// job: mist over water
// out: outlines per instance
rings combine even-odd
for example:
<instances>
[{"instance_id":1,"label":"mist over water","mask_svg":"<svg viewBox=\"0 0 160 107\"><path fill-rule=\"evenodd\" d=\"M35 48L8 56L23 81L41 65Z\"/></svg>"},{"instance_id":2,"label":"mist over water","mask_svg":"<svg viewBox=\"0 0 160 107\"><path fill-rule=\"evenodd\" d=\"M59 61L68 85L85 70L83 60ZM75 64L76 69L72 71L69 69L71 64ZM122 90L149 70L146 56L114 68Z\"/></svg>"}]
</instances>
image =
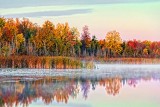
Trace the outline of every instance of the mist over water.
<instances>
[{"instance_id":1,"label":"mist over water","mask_svg":"<svg viewBox=\"0 0 160 107\"><path fill-rule=\"evenodd\" d=\"M98 77L96 76L103 77L112 77L119 76L128 78L131 77L142 77L147 75L151 76L156 75L154 76L159 76L160 72L160 65L158 64L150 65L152 64L144 64L140 65L136 64L95 64L95 68L93 69L85 69L87 68L81 69L12 69L10 68L0 69L0 75L3 76L62 76L73 77L71 76L77 77L81 77L79 76L86 77Z\"/></svg>"}]
</instances>

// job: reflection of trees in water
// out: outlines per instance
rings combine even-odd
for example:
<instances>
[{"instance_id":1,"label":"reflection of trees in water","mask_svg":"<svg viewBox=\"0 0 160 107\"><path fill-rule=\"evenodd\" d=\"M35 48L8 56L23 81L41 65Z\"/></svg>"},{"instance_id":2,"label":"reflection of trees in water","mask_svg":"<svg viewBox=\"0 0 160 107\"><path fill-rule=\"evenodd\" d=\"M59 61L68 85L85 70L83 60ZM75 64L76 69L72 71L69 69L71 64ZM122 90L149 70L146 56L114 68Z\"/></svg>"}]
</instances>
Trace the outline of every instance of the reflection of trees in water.
<instances>
[{"instance_id":1,"label":"reflection of trees in water","mask_svg":"<svg viewBox=\"0 0 160 107\"><path fill-rule=\"evenodd\" d=\"M60 82L54 82L46 84L40 85L37 87L37 95L41 96L43 101L47 104L48 104L55 100L58 102L63 102L67 103L70 95L73 99L74 98L76 97L78 93L78 90L77 85L73 82L75 81L62 81Z\"/></svg>"},{"instance_id":2,"label":"reflection of trees in water","mask_svg":"<svg viewBox=\"0 0 160 107\"><path fill-rule=\"evenodd\" d=\"M69 98L77 98L77 96L79 92L80 89L82 93L84 98L87 99L89 91L92 89L93 90L95 90L97 85L99 85L105 87L107 94L112 95L117 95L119 92L123 85L136 86L139 80L141 80L140 78L136 78L126 79L118 77L106 78L80 78L74 79L76 78L56 77L48 77L48 78L30 81L23 81L9 82L5 82L0 84L0 107L5 107L3 106L11 107L14 105L18 105L20 104L24 106L27 106L34 101L36 101L38 99L42 99L42 100L45 104L49 104L53 101L60 102L68 103ZM151 79L152 78L148 77L142 79L146 81Z\"/></svg>"},{"instance_id":3,"label":"reflection of trees in water","mask_svg":"<svg viewBox=\"0 0 160 107\"><path fill-rule=\"evenodd\" d=\"M103 79L99 81L99 84L106 87L106 92L109 94L114 95L118 94L120 89L122 85L121 78L117 77L113 78L111 78Z\"/></svg>"},{"instance_id":4,"label":"reflection of trees in water","mask_svg":"<svg viewBox=\"0 0 160 107\"><path fill-rule=\"evenodd\" d=\"M149 77L145 77L140 79L138 78L131 78L126 80L128 85L132 87L136 87L137 83L138 85L139 80L148 81L149 81L153 78ZM156 80L158 79L153 79Z\"/></svg>"},{"instance_id":5,"label":"reflection of trees in water","mask_svg":"<svg viewBox=\"0 0 160 107\"><path fill-rule=\"evenodd\" d=\"M129 86L131 86L136 87L136 86L138 82L136 78L130 78L132 79L128 79L127 82Z\"/></svg>"},{"instance_id":6,"label":"reflection of trees in water","mask_svg":"<svg viewBox=\"0 0 160 107\"><path fill-rule=\"evenodd\" d=\"M32 88L32 84L28 82L24 82L24 87L22 93L19 93L18 97L18 101L22 103L23 104L25 105L23 106L27 106L33 101L31 100L35 99L36 93L34 88Z\"/></svg>"},{"instance_id":7,"label":"reflection of trees in water","mask_svg":"<svg viewBox=\"0 0 160 107\"><path fill-rule=\"evenodd\" d=\"M7 101L11 101L7 103L6 106L8 107L12 107L14 101L15 102L17 98L17 97L14 92L15 92L15 87L13 83L7 83L7 85L4 85L1 89L1 96L3 100L1 100L5 103ZM13 97L10 97L11 96Z\"/></svg>"},{"instance_id":8,"label":"reflection of trees in water","mask_svg":"<svg viewBox=\"0 0 160 107\"><path fill-rule=\"evenodd\" d=\"M28 106L32 101L36 101L38 99L42 99L46 105L47 104L48 104L52 102L52 101L63 102L67 103L69 98L69 96L75 99L79 91L78 88L76 81L70 80L71 79L61 81L49 79L50 80L42 79L44 80L32 81L18 82L6 83L0 84L0 107L7 106L7 107L11 107L14 105L18 106L17 105L21 104L24 106Z\"/></svg>"},{"instance_id":9,"label":"reflection of trees in water","mask_svg":"<svg viewBox=\"0 0 160 107\"><path fill-rule=\"evenodd\" d=\"M67 80L63 81L56 81L54 80L49 83L43 82L43 84L40 84L35 87L36 89L36 94L41 97L43 101L47 104L51 103L51 102L56 100L58 102L63 102L67 103L70 95L73 99L74 98L76 97L78 93L78 89L77 84L76 82L69 79L70 80L65 81Z\"/></svg>"},{"instance_id":10,"label":"reflection of trees in water","mask_svg":"<svg viewBox=\"0 0 160 107\"><path fill-rule=\"evenodd\" d=\"M87 99L90 88L92 88L92 90L95 90L96 86L98 83L98 78L87 78L89 79L85 78L80 78L79 81L80 81L81 89L82 93L84 98Z\"/></svg>"},{"instance_id":11,"label":"reflection of trees in water","mask_svg":"<svg viewBox=\"0 0 160 107\"><path fill-rule=\"evenodd\" d=\"M88 80L82 79L81 82L81 90L83 94L83 96L86 100L90 87L90 81Z\"/></svg>"},{"instance_id":12,"label":"reflection of trees in water","mask_svg":"<svg viewBox=\"0 0 160 107\"><path fill-rule=\"evenodd\" d=\"M1 93L0 91L1 94L0 95L2 99L3 103L4 104L0 106L2 107L4 106L8 107L12 107L15 104L16 107L18 104L23 104L23 106L27 106L33 101L34 95L34 90L28 85L31 85L27 83L27 82L23 84L22 84L18 82L13 82L11 83L4 83L0 85L0 89Z\"/></svg>"}]
</instances>

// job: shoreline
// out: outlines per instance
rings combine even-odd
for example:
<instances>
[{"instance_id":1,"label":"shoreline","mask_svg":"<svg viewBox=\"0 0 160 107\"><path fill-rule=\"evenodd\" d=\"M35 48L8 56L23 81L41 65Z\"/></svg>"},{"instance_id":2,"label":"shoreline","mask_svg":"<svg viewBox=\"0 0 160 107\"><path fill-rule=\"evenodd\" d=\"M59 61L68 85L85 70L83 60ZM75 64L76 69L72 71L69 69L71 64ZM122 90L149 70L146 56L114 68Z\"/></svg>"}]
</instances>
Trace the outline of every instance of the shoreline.
<instances>
[{"instance_id":1,"label":"shoreline","mask_svg":"<svg viewBox=\"0 0 160 107\"><path fill-rule=\"evenodd\" d=\"M60 70L58 69L67 70L73 69L71 70L91 69L98 69L97 64L106 64L106 66L111 65L111 64L116 66L117 65L160 65L160 59L158 58L105 58L89 57L83 58L77 57L73 57L55 56L14 56L4 57L0 56L0 69L21 69L51 69Z\"/></svg>"}]
</instances>

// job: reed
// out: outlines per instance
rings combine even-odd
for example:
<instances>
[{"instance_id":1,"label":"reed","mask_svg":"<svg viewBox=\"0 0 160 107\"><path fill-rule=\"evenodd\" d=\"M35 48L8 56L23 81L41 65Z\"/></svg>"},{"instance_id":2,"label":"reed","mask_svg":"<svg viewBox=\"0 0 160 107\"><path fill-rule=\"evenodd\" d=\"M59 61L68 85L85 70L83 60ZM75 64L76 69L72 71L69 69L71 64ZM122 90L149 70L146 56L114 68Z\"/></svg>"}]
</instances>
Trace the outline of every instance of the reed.
<instances>
[{"instance_id":1,"label":"reed","mask_svg":"<svg viewBox=\"0 0 160 107\"><path fill-rule=\"evenodd\" d=\"M39 69L75 69L80 68L82 67L82 63L80 59L78 59L70 57L54 56L55 57L51 56L10 56L8 57L0 56L0 68L22 68Z\"/></svg>"},{"instance_id":2,"label":"reed","mask_svg":"<svg viewBox=\"0 0 160 107\"><path fill-rule=\"evenodd\" d=\"M85 68L90 69L94 69L95 67L94 62L92 61L88 61L90 62L85 62L84 67Z\"/></svg>"},{"instance_id":3,"label":"reed","mask_svg":"<svg viewBox=\"0 0 160 107\"><path fill-rule=\"evenodd\" d=\"M39 69L78 69L82 68L93 69L95 68L94 63L94 62L98 62L97 61L102 63L113 64L117 63L120 64L160 64L160 59L158 58L152 59L154 58L105 58L101 59L101 58L87 59L86 58L84 62L80 61L85 59L80 58L67 57L59 56L10 56L8 57L0 56L0 68L22 68Z\"/></svg>"}]
</instances>

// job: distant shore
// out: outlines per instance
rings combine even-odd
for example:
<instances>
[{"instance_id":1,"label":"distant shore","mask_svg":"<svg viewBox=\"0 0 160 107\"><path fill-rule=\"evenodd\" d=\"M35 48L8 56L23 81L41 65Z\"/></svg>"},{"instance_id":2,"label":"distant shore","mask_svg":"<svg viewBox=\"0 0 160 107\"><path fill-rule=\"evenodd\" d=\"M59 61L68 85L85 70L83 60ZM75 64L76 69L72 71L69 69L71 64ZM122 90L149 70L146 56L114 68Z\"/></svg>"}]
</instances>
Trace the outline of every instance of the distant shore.
<instances>
[{"instance_id":1,"label":"distant shore","mask_svg":"<svg viewBox=\"0 0 160 107\"><path fill-rule=\"evenodd\" d=\"M101 63L114 64L160 64L160 58L95 58L94 60L97 62Z\"/></svg>"}]
</instances>

